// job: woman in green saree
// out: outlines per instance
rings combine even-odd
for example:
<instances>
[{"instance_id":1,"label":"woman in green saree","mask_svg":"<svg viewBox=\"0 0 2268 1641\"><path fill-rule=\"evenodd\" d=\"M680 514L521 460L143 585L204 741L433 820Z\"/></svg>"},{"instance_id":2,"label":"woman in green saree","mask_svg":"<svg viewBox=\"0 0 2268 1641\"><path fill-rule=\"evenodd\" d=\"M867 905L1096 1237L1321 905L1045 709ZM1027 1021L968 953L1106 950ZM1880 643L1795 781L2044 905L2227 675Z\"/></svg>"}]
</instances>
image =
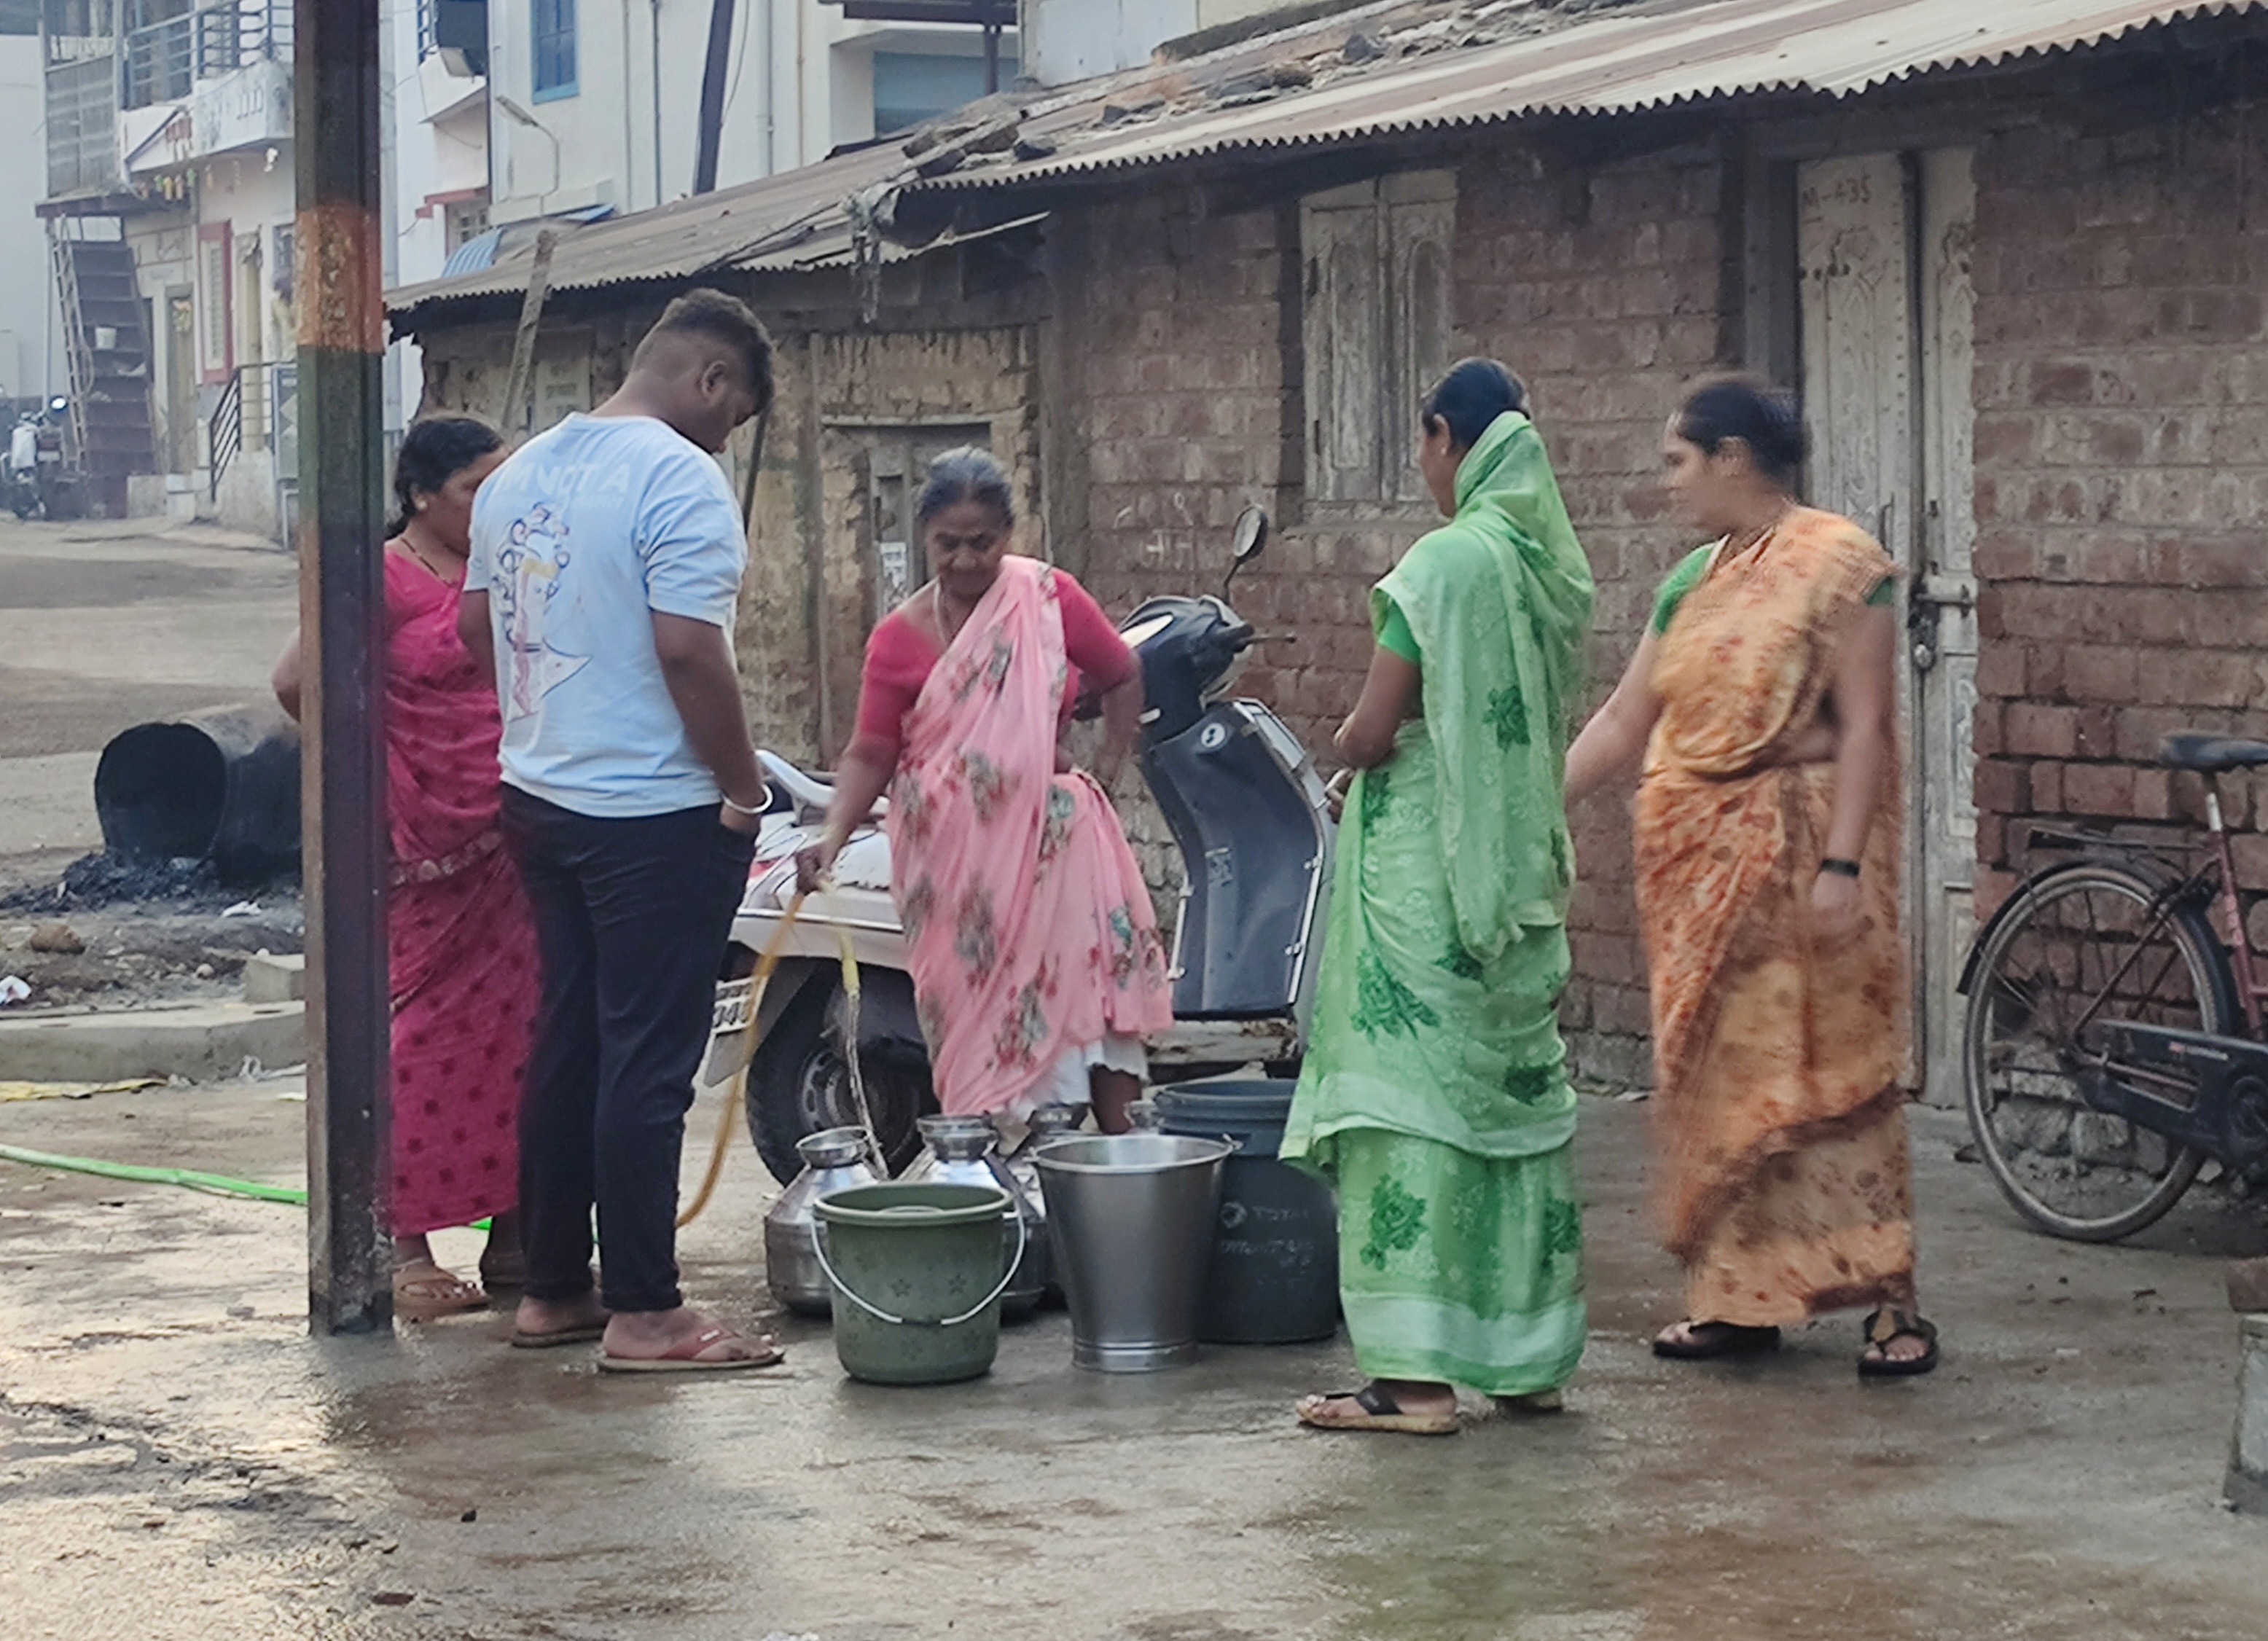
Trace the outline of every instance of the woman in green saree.
<instances>
[{"instance_id":1,"label":"woman in green saree","mask_svg":"<svg viewBox=\"0 0 2268 1641\"><path fill-rule=\"evenodd\" d=\"M1342 1302L1365 1387L1301 1401L1298 1416L1313 1427L1446 1434L1457 1430L1457 1384L1527 1407L1553 1408L1586 1343L1580 1221L1571 1152L1577 1113L1555 1010L1571 968L1564 922L1573 872L1562 797L1562 769L1594 600L1594 583L1516 377L1498 363L1469 359L1454 368L1425 401L1420 467L1447 524L1422 538L1371 593L1376 645L1362 695L1334 742L1354 776L1345 803L1313 1034L1281 1154L1331 1179L1338 1193Z\"/></svg>"}]
</instances>

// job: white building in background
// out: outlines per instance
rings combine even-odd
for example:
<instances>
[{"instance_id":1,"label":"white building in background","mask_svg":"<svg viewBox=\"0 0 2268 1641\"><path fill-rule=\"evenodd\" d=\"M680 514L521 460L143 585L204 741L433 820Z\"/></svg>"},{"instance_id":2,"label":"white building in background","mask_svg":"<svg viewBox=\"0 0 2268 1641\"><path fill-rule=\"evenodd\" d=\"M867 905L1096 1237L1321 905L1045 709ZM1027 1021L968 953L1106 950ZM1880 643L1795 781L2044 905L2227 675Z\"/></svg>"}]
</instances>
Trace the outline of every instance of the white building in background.
<instances>
[{"instance_id":1,"label":"white building in background","mask_svg":"<svg viewBox=\"0 0 2268 1641\"><path fill-rule=\"evenodd\" d=\"M101 512L160 511L209 517L279 538L289 527L296 484L296 381L293 313L292 9L289 0L44 0L45 217L55 276L77 458L89 508Z\"/></svg>"},{"instance_id":2,"label":"white building in background","mask_svg":"<svg viewBox=\"0 0 2268 1641\"><path fill-rule=\"evenodd\" d=\"M100 513L172 511L283 537L294 517L297 475L291 0L0 0L0 125L47 162L0 178L0 214L13 187L46 223L49 254L0 258L0 396L67 391L87 505ZM748 181L905 129L1012 82L1019 71L1013 0L381 0L388 284L403 286L486 261L547 220L581 220L650 208L693 191L703 63L716 7L732 14L717 186ZM398 432L422 399L421 364L408 345L394 348L386 379L388 425ZM40 326L49 291L60 320L52 348Z\"/></svg>"},{"instance_id":3,"label":"white building in background","mask_svg":"<svg viewBox=\"0 0 2268 1641\"><path fill-rule=\"evenodd\" d=\"M63 379L51 271L39 238L37 209L45 191L41 167L21 163L0 168L0 220L18 251L0 258L0 434L14 421L16 407L34 408L44 401ZM0 153L31 155L40 152L46 117L37 0L0 0Z\"/></svg>"},{"instance_id":4,"label":"white building in background","mask_svg":"<svg viewBox=\"0 0 2268 1641\"><path fill-rule=\"evenodd\" d=\"M693 192L704 64L716 0L385 0L394 140L388 210L396 232L388 286L403 286L487 263L550 221L583 221L650 209ZM850 19L843 0L726 0L732 20L716 184L723 188L788 170L909 128L1012 83L1019 73L1013 0L850 0L851 9L968 16L966 23ZM387 423L396 432L419 408L423 370L413 346L397 343L390 355Z\"/></svg>"},{"instance_id":5,"label":"white building in background","mask_svg":"<svg viewBox=\"0 0 2268 1641\"><path fill-rule=\"evenodd\" d=\"M453 255L486 234L490 225L491 192L488 145L489 95L483 52L486 6L456 0L382 0L381 58L387 143L382 205L393 230L385 276L389 288L438 277ZM421 395L420 365L414 345L399 342L389 350L386 385L386 426L395 436L417 409Z\"/></svg>"},{"instance_id":6,"label":"white building in background","mask_svg":"<svg viewBox=\"0 0 2268 1641\"><path fill-rule=\"evenodd\" d=\"M1020 0L1026 73L1041 85L1056 85L1139 66L1165 41L1302 4L1300 0Z\"/></svg>"},{"instance_id":7,"label":"white building in background","mask_svg":"<svg viewBox=\"0 0 2268 1641\"><path fill-rule=\"evenodd\" d=\"M601 207L629 213L684 196L693 191L703 77L714 0L488 0L487 15L495 222ZM717 184L726 187L814 162L839 148L904 129L986 92L985 31L962 24L848 20L842 0L729 0L733 18ZM869 3L865 9L1013 17L1011 0L959 0L893 7ZM1015 31L1000 33L1000 84L1016 77Z\"/></svg>"}]
</instances>

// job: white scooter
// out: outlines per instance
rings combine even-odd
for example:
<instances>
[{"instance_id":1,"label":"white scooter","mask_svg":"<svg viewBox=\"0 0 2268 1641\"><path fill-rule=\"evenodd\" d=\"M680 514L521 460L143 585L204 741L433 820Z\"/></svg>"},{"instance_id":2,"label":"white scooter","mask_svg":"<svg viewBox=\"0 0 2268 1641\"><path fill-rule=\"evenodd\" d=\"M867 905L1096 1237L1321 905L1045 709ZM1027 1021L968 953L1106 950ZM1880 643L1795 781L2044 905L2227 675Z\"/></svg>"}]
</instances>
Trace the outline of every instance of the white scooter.
<instances>
[{"instance_id":1,"label":"white scooter","mask_svg":"<svg viewBox=\"0 0 2268 1641\"><path fill-rule=\"evenodd\" d=\"M1240 658L1257 637L1225 601L1237 571L1265 548L1267 514L1253 507L1239 519L1222 595L1150 599L1120 626L1142 664L1145 694L1139 762L1184 863L1170 966L1175 1025L1147 1043L1154 1081L1181 1080L1261 1064L1278 1076L1294 1072L1304 1055L1336 831L1313 760L1273 711L1259 702L1224 698ZM841 1047L845 1011L840 979L840 931L848 931L861 971L859 1062L880 1142L894 1173L918 1149L916 1118L936 1107L891 883L889 842L878 826L857 831L836 858L832 891L805 901L761 1006L760 1037L745 1084L749 1130L769 1169L784 1183L800 1168L795 1142L814 1131L858 1122ZM770 754L760 754L771 792L747 890L734 924L734 972L746 973L773 940L795 887L795 852L819 837L832 786ZM711 1081L726 1074L747 1022L748 982L720 985Z\"/></svg>"}]
</instances>

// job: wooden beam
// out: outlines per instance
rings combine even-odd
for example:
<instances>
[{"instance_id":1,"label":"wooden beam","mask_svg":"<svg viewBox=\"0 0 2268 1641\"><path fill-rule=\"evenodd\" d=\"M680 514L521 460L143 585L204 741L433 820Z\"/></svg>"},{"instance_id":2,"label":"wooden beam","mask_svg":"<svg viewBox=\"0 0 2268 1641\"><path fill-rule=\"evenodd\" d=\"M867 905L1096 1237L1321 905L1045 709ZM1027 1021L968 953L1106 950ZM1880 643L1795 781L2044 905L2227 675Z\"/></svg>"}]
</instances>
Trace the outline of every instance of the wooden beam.
<instances>
[{"instance_id":1,"label":"wooden beam","mask_svg":"<svg viewBox=\"0 0 2268 1641\"><path fill-rule=\"evenodd\" d=\"M316 1335L388 1332L392 1316L392 1256L387 1223L390 1016L386 930L387 835L382 711L384 429L381 386L384 335L379 0L295 0L295 53L298 379L303 427L298 541L306 693L303 714L303 865L306 888L310 1326Z\"/></svg>"},{"instance_id":2,"label":"wooden beam","mask_svg":"<svg viewBox=\"0 0 2268 1641\"><path fill-rule=\"evenodd\" d=\"M523 299L504 398L497 423L508 438L530 429L533 421L532 383L534 349L549 294L550 269L556 246L556 232L548 227L540 231L534 249L529 283Z\"/></svg>"}]
</instances>

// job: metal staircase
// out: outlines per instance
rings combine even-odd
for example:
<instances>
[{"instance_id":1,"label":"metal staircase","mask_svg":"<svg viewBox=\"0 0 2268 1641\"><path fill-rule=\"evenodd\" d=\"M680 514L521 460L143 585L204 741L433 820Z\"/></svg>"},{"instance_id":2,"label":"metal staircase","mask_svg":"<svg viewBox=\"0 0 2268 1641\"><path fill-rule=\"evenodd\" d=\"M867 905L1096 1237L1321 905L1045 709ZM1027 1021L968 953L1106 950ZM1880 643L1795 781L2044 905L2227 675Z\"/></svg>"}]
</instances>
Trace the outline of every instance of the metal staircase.
<instances>
[{"instance_id":1,"label":"metal staircase","mask_svg":"<svg viewBox=\"0 0 2268 1641\"><path fill-rule=\"evenodd\" d=\"M59 217L49 219L49 238L66 339L71 387L70 411L71 438L66 448L67 475L77 479L89 507L100 516L124 517L128 510L128 478L159 471L151 390L151 345L131 247L123 238L81 238L90 225L115 218Z\"/></svg>"}]
</instances>

